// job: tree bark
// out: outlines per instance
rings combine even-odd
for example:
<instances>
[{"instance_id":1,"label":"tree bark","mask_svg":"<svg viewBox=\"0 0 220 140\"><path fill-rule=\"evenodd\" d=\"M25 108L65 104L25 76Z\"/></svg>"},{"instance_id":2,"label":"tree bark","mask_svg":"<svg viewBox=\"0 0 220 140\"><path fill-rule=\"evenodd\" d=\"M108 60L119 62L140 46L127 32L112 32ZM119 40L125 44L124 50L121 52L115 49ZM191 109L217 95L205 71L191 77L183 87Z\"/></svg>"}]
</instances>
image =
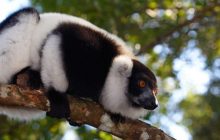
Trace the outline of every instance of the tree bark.
<instances>
[{"instance_id":1,"label":"tree bark","mask_svg":"<svg viewBox=\"0 0 220 140\"><path fill-rule=\"evenodd\" d=\"M87 124L95 127L101 130L112 134L126 140L175 140L161 130L148 124L138 120L125 119L125 121L116 124L111 120L109 115L100 105L95 102L89 100L81 99L76 98L71 96L68 96L69 103L71 112L70 119L75 122L82 124ZM29 108L37 109L45 111L50 111L50 105L49 101L45 95L44 89L36 90L32 90L25 85L27 85L25 81L26 80L25 75L21 75L17 80L17 85L0 85L0 106L17 106Z\"/></svg>"}]
</instances>

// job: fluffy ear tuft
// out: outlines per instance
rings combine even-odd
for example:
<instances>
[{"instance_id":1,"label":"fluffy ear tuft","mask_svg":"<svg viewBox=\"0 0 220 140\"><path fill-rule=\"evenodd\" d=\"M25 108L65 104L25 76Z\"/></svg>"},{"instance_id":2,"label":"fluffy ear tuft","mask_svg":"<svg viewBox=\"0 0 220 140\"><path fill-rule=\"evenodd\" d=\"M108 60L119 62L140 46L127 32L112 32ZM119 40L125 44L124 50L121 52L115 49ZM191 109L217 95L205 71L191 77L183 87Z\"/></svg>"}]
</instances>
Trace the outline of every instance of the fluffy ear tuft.
<instances>
[{"instance_id":1,"label":"fluffy ear tuft","mask_svg":"<svg viewBox=\"0 0 220 140\"><path fill-rule=\"evenodd\" d=\"M115 71L117 73L121 76L125 77L129 77L130 76L132 71L133 63L130 57L123 55L119 55L121 56L117 56L113 61L112 67Z\"/></svg>"}]
</instances>

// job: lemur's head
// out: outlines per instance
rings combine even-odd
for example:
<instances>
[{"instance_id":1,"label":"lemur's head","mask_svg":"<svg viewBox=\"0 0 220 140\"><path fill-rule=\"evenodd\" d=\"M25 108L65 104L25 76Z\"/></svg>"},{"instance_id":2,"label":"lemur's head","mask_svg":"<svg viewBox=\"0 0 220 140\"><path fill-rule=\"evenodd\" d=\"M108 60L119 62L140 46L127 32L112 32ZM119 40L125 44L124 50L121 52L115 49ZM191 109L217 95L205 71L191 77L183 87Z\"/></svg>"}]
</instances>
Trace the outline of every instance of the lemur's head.
<instances>
[{"instance_id":1,"label":"lemur's head","mask_svg":"<svg viewBox=\"0 0 220 140\"><path fill-rule=\"evenodd\" d=\"M117 56L113 61L112 65L110 69L103 89L100 99L101 104L103 105L105 109L113 113L118 113L123 116L135 119L142 117L147 114L147 110L154 110L158 106L158 102L156 97L157 91L157 83L155 75L144 65L138 61L129 57L125 56Z\"/></svg>"},{"instance_id":2,"label":"lemur's head","mask_svg":"<svg viewBox=\"0 0 220 140\"><path fill-rule=\"evenodd\" d=\"M153 110L158 106L158 102L156 97L157 91L156 78L152 72L145 66L141 63L136 60L132 60L133 62L133 66L132 70L131 75L129 78L129 82L127 96L130 101L131 101L133 106L137 107L141 107L148 110Z\"/></svg>"}]
</instances>

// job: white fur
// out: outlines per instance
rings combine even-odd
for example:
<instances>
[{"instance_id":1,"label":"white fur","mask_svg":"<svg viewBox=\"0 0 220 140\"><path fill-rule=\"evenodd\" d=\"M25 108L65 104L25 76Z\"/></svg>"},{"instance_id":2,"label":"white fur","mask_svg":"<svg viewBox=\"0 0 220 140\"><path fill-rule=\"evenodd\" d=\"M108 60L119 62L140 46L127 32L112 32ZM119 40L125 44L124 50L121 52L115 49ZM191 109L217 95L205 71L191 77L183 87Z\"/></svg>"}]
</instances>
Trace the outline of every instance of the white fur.
<instances>
[{"instance_id":1,"label":"white fur","mask_svg":"<svg viewBox=\"0 0 220 140\"><path fill-rule=\"evenodd\" d=\"M44 85L47 88L52 87L56 89L56 90L60 92L64 92L67 90L68 86L68 82L64 71L61 54L62 53L60 50L60 42L61 40L59 36L55 35L50 35L48 38L42 51L41 70L41 75L42 81Z\"/></svg>"},{"instance_id":2,"label":"white fur","mask_svg":"<svg viewBox=\"0 0 220 140\"><path fill-rule=\"evenodd\" d=\"M127 92L128 86L128 77L131 75L133 64L130 57L124 56L117 56L113 61L112 65L108 74L101 94L100 101L104 108L114 113L118 113L122 115L123 116L128 117L134 119L145 116L147 112L145 109L141 108L136 108L132 107L128 100L127 96L125 95L128 91Z\"/></svg>"},{"instance_id":3,"label":"white fur","mask_svg":"<svg viewBox=\"0 0 220 140\"><path fill-rule=\"evenodd\" d=\"M118 57L114 58L113 63L111 67L112 71L113 72L117 75L115 76L119 75L118 76L126 78L130 76L132 71L133 64L131 60L131 58L128 58L130 57L123 55L119 55L121 56L116 56Z\"/></svg>"},{"instance_id":4,"label":"white fur","mask_svg":"<svg viewBox=\"0 0 220 140\"><path fill-rule=\"evenodd\" d=\"M37 22L37 17L31 14L27 15L20 15L19 22L15 26L7 28L0 33L0 83L8 83L12 76L13 75L25 67L30 66L29 62L30 58L29 59L30 52L29 54L31 39L31 34L35 27Z\"/></svg>"},{"instance_id":5,"label":"white fur","mask_svg":"<svg viewBox=\"0 0 220 140\"><path fill-rule=\"evenodd\" d=\"M30 120L42 118L46 116L46 112L44 111L39 110L30 108L18 107L8 107L0 106L0 114L3 114L8 116L9 118L22 121L30 121Z\"/></svg>"}]
</instances>

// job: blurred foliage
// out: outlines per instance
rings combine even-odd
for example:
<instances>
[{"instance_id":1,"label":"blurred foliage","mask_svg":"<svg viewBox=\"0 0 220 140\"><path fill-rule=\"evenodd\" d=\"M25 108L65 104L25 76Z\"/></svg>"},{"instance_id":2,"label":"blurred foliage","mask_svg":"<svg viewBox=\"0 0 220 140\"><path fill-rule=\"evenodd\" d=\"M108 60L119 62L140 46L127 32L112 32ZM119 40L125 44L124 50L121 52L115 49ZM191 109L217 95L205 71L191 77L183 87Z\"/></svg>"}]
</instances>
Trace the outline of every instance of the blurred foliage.
<instances>
[{"instance_id":1,"label":"blurred foliage","mask_svg":"<svg viewBox=\"0 0 220 140\"><path fill-rule=\"evenodd\" d=\"M62 138L64 130L65 123L63 121L51 118L49 118L37 121L34 121L30 123L26 122L19 122L14 120L10 120L4 116L0 116L0 140L57 140Z\"/></svg>"},{"instance_id":2,"label":"blurred foliage","mask_svg":"<svg viewBox=\"0 0 220 140\"><path fill-rule=\"evenodd\" d=\"M102 131L98 131L95 129L89 129L85 126L83 126L81 127L76 130L77 134L79 134L80 138L80 139L85 140L91 140L100 139L107 140L111 140L114 138L109 134L107 133Z\"/></svg>"},{"instance_id":3,"label":"blurred foliage","mask_svg":"<svg viewBox=\"0 0 220 140\"><path fill-rule=\"evenodd\" d=\"M151 0L97 0L93 1L89 0L31 0L32 4L41 12L61 12L84 18L98 26L107 30L121 37L132 47L133 51L137 53L140 58L146 60L146 65L152 69L158 75L160 83L159 86L160 91L159 100L161 105L159 112L154 112L147 116L147 120L156 115L154 123L160 126L160 116L168 116L170 112L183 111L183 119L177 123L185 125L191 132L193 139L197 140L215 140L220 139L220 75L220 2L216 0ZM181 56L188 49L190 50L196 48L200 50L205 63L204 70L209 71L211 78L205 94L196 94L196 91L189 92L186 98L177 104L177 110L169 110L167 106L174 90L180 89L179 80L177 76L178 71L174 69L174 64L176 59L184 60L188 65L192 60ZM0 140L21 139L60 139L63 133L62 126L64 124L57 120L46 119L29 124L7 121L4 116L0 118ZM106 133L88 129L85 127L81 127L76 130L81 139L89 140L92 139L114 139Z\"/></svg>"}]
</instances>

